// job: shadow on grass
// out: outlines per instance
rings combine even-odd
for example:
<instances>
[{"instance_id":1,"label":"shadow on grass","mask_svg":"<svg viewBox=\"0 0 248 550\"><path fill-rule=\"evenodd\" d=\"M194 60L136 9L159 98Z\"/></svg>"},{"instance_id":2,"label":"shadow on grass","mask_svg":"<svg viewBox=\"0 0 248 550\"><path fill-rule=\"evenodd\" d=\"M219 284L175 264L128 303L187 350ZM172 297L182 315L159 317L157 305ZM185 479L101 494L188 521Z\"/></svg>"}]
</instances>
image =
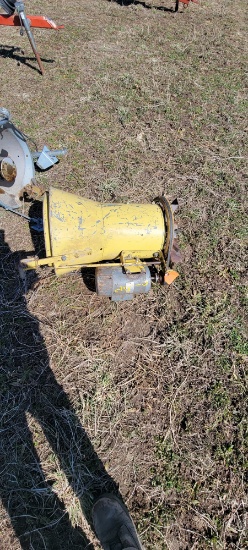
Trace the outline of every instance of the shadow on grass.
<instances>
[{"instance_id":1,"label":"shadow on grass","mask_svg":"<svg viewBox=\"0 0 248 550\"><path fill-rule=\"evenodd\" d=\"M4 45L0 44L0 57L12 59L17 62L18 66L22 64L30 68L35 71L37 71L40 75L40 69L36 66L29 62L33 60L36 64L36 60L35 57L30 57L24 56L24 51L19 47ZM41 57L41 61L44 63L51 63L49 64L56 62L52 59L45 59Z\"/></svg>"},{"instance_id":2,"label":"shadow on grass","mask_svg":"<svg viewBox=\"0 0 248 550\"><path fill-rule=\"evenodd\" d=\"M178 1L180 0L176 0L176 4L175 9L171 8L168 8L164 6L153 6L153 5L141 0L107 0L110 2L115 2L121 6L126 7L130 6L131 5L140 5L145 8L148 9L154 9L166 12L170 12L175 13L173 12L178 11Z\"/></svg>"},{"instance_id":3,"label":"shadow on grass","mask_svg":"<svg viewBox=\"0 0 248 550\"><path fill-rule=\"evenodd\" d=\"M81 529L73 527L63 503L52 488L54 480L47 480L42 470L39 454L45 462L47 455L51 455L50 451L41 444L34 430L30 431L27 420L27 413L37 420L43 431L53 454L57 456L60 464L75 494L79 498L83 513L90 524L92 503L102 492L113 492L118 495L118 488L104 468L74 411L68 397L49 366L49 359L43 338L40 332L38 320L29 313L24 295L25 289L18 270L19 261L27 252L12 253L4 238L4 232L0 230L0 309L1 313L0 334L0 392L1 396L0 413L0 496L11 520L14 531L19 538L22 549L74 550L93 547Z\"/></svg>"}]
</instances>

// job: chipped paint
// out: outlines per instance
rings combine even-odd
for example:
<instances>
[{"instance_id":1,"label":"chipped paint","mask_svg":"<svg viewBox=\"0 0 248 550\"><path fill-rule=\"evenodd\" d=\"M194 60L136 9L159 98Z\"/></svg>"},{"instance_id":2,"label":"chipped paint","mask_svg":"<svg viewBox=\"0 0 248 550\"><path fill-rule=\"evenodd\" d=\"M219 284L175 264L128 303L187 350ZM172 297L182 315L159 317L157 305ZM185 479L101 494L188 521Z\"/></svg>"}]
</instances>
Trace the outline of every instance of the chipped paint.
<instances>
[{"instance_id":1,"label":"chipped paint","mask_svg":"<svg viewBox=\"0 0 248 550\"><path fill-rule=\"evenodd\" d=\"M147 259L152 258L154 253L163 249L166 234L163 213L159 205L153 204L140 205L134 204L102 204L89 199L84 199L73 194L53 188L51 188L46 200L47 215L44 223L46 248L48 256L59 257L65 255L69 258L83 250L88 246L92 252L90 256L86 254L80 255L78 265L91 265L100 262L120 261L121 253L127 250L138 259L140 264ZM68 262L68 266L63 266L63 272L72 271L72 265ZM55 268L59 270L60 266L55 263ZM136 261L137 271L141 271Z\"/></svg>"},{"instance_id":2,"label":"chipped paint","mask_svg":"<svg viewBox=\"0 0 248 550\"><path fill-rule=\"evenodd\" d=\"M64 215L59 212L56 212L52 211L51 214L51 218L53 217L62 222L65 222L65 218Z\"/></svg>"},{"instance_id":3,"label":"chipped paint","mask_svg":"<svg viewBox=\"0 0 248 550\"><path fill-rule=\"evenodd\" d=\"M84 231L85 227L82 227L83 219L81 215L79 218L78 216L78 230L80 231Z\"/></svg>"}]
</instances>

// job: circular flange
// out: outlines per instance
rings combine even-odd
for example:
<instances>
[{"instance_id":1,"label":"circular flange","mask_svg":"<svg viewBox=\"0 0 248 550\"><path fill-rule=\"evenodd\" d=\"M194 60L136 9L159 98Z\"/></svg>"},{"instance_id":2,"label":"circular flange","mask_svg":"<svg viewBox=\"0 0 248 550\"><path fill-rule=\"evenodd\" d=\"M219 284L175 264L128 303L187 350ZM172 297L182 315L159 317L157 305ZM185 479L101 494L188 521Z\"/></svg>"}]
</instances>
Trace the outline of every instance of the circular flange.
<instances>
[{"instance_id":1,"label":"circular flange","mask_svg":"<svg viewBox=\"0 0 248 550\"><path fill-rule=\"evenodd\" d=\"M0 165L0 174L3 179L8 182L14 182L15 178L16 178L17 172L16 166L13 160L9 157L5 157L1 162Z\"/></svg>"},{"instance_id":2,"label":"circular flange","mask_svg":"<svg viewBox=\"0 0 248 550\"><path fill-rule=\"evenodd\" d=\"M167 231L165 243L164 244L163 253L165 260L167 269L169 268L171 260L171 253L173 244L174 236L174 219L172 210L171 206L169 202L165 196L160 196L155 198L153 202L159 206L162 210L164 215L165 223Z\"/></svg>"}]
</instances>

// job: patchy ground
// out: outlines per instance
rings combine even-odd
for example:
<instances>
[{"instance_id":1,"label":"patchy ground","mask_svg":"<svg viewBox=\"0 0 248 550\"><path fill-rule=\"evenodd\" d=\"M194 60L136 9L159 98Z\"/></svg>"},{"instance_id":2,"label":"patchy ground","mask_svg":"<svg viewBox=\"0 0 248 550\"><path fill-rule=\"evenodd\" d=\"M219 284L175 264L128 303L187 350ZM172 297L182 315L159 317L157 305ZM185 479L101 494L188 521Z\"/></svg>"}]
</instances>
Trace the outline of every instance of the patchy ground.
<instances>
[{"instance_id":1,"label":"patchy ground","mask_svg":"<svg viewBox=\"0 0 248 550\"><path fill-rule=\"evenodd\" d=\"M247 464L247 391L245 311L245 189L247 170L246 130L247 126L247 8L245 0L203 1L176 15L171 10L173 1L129 2L99 0L27 2L30 12L45 14L65 26L64 32L34 31L46 72L42 79L26 39L19 36L18 30L1 27L0 64L2 74L0 104L11 111L14 122L41 147L45 143L52 147L68 147L69 155L48 173L36 177L47 188L51 185L97 200L149 202L163 190L170 199L178 198L180 205L180 245L183 255L179 278L171 288L154 288L146 297L136 297L133 302L116 304L98 296L84 284L80 273L58 279L47 269L22 281L17 270L18 259L34 249L27 222L0 210L1 238L1 423L1 547L7 550L99 548L89 524L92 499L105 490L120 492L135 521L145 548L164 550L246 549L247 503L245 492Z\"/></svg>"}]
</instances>

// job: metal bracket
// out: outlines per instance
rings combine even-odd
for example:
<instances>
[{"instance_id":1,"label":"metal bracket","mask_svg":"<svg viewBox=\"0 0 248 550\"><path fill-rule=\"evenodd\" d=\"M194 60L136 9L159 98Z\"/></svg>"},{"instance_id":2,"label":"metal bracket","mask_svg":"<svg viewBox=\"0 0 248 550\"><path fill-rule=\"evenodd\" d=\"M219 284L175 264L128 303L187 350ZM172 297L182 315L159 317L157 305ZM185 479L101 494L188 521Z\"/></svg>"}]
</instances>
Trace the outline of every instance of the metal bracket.
<instances>
[{"instance_id":1,"label":"metal bracket","mask_svg":"<svg viewBox=\"0 0 248 550\"><path fill-rule=\"evenodd\" d=\"M37 151L31 154L34 161L38 167L42 170L46 170L58 162L58 160L57 156L63 156L67 153L67 149L55 150L51 150L46 146L44 146L42 151Z\"/></svg>"},{"instance_id":2,"label":"metal bracket","mask_svg":"<svg viewBox=\"0 0 248 550\"><path fill-rule=\"evenodd\" d=\"M140 273L145 271L145 264L140 260L140 256L141 258L143 253L145 258L146 254L146 251L130 251L126 250L121 252L120 257L120 262L122 266L127 274Z\"/></svg>"},{"instance_id":3,"label":"metal bracket","mask_svg":"<svg viewBox=\"0 0 248 550\"><path fill-rule=\"evenodd\" d=\"M156 253L156 259L152 262L141 262L140 258L131 257L126 258L131 254L135 254L135 252L123 251L128 256L120 256L120 261L116 262L96 263L92 263L89 261L85 262L86 255L90 257L92 252L89 248L85 250L73 253L56 256L48 256L45 258L40 259L36 256L26 258L21 261L22 265L25 270L34 269L45 265L52 266L56 269L62 270L68 268L68 266L73 267L75 270L86 267L100 267L104 268L123 267L127 274L140 273L145 271L145 267L149 265L157 265L159 262ZM142 256L145 251L136 251L136 255L138 253Z\"/></svg>"}]
</instances>

